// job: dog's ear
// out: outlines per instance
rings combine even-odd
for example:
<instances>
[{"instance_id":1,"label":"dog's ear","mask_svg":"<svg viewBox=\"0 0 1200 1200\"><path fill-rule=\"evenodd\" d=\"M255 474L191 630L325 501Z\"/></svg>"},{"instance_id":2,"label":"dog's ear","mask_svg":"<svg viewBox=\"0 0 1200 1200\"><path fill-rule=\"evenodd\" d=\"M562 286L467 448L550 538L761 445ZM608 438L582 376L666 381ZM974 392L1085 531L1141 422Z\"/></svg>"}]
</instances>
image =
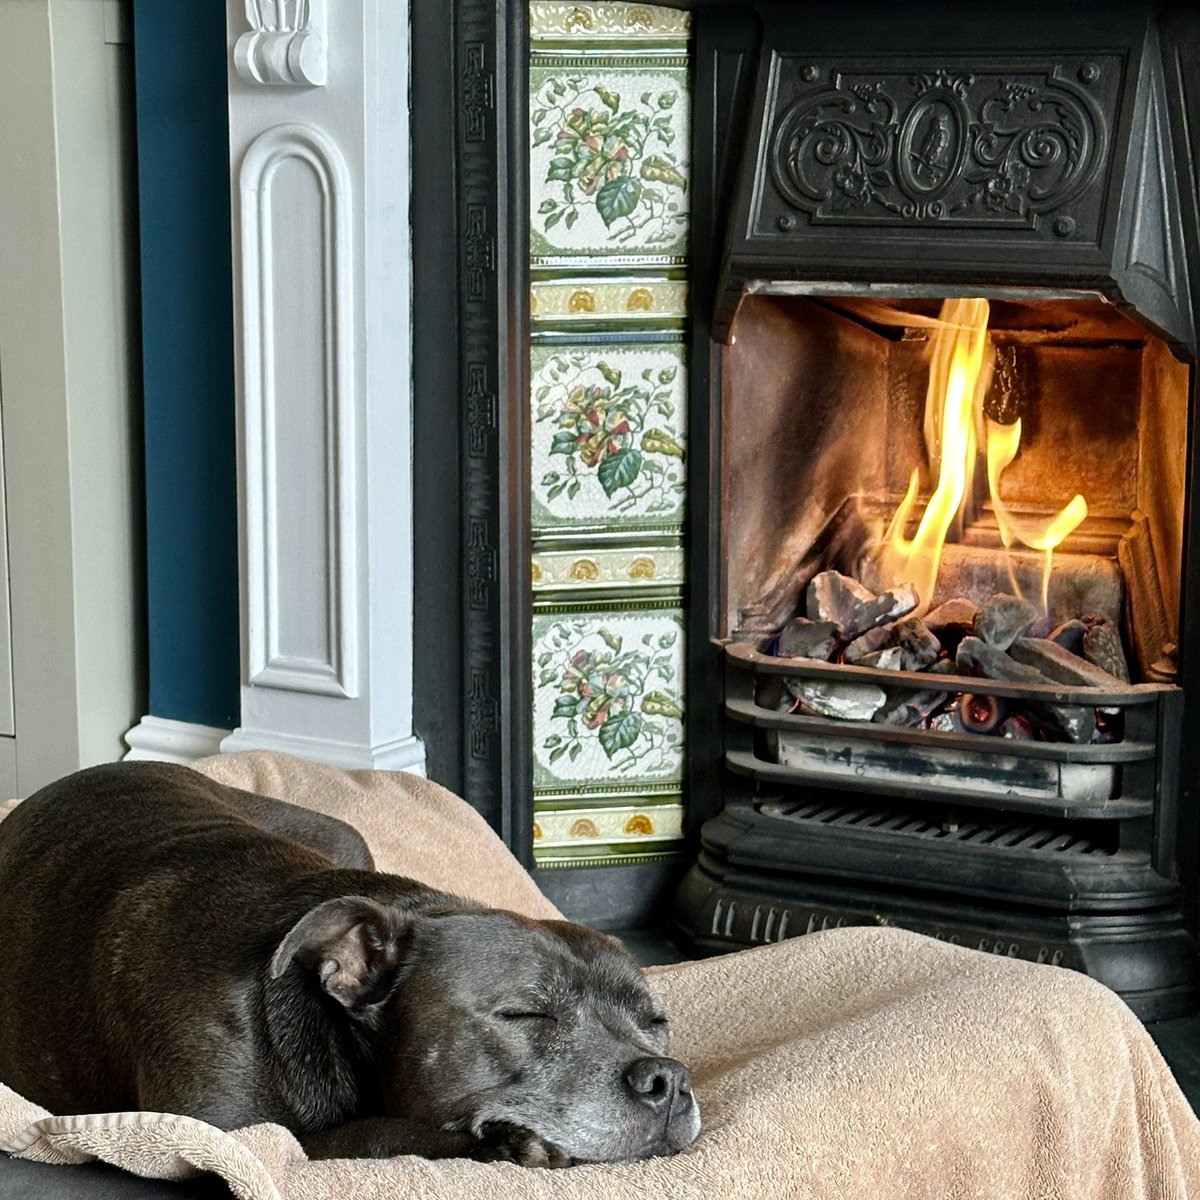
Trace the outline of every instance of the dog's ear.
<instances>
[{"instance_id":1,"label":"dog's ear","mask_svg":"<svg viewBox=\"0 0 1200 1200\"><path fill-rule=\"evenodd\" d=\"M315 969L323 989L352 1012L383 1000L395 984L412 931L412 915L362 896L345 896L322 902L302 917L284 937L271 959L270 978L279 979L294 961L306 968Z\"/></svg>"}]
</instances>

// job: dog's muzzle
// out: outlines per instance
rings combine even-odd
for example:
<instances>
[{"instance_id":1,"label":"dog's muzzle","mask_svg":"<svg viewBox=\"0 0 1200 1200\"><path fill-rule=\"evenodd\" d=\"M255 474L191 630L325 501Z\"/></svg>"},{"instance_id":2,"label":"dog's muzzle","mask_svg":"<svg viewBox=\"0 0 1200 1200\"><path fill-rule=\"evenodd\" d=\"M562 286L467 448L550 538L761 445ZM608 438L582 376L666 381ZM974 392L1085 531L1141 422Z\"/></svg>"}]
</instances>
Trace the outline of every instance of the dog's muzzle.
<instances>
[{"instance_id":1,"label":"dog's muzzle","mask_svg":"<svg viewBox=\"0 0 1200 1200\"><path fill-rule=\"evenodd\" d=\"M647 1108L661 1125L662 1135L671 1150L679 1150L691 1143L698 1134L700 1125L699 1110L693 1096L690 1076L686 1067L677 1060L663 1057L649 1057L635 1061L625 1073L625 1083L636 1101Z\"/></svg>"}]
</instances>

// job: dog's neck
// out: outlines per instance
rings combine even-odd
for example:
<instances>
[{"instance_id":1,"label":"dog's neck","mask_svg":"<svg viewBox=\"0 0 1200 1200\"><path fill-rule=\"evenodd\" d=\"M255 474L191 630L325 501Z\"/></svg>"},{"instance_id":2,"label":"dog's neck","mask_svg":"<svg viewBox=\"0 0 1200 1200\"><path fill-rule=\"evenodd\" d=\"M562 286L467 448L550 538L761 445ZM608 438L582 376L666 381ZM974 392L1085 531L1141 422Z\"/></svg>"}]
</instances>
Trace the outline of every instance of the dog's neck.
<instances>
[{"instance_id":1,"label":"dog's neck","mask_svg":"<svg viewBox=\"0 0 1200 1200\"><path fill-rule=\"evenodd\" d=\"M275 1087L295 1120L289 1126L312 1133L360 1116L371 1115L378 1105L367 1067L366 1031L358 1029L353 1021L303 973L292 970L277 980L263 979L262 1010L266 1038L272 1050L271 1070Z\"/></svg>"}]
</instances>

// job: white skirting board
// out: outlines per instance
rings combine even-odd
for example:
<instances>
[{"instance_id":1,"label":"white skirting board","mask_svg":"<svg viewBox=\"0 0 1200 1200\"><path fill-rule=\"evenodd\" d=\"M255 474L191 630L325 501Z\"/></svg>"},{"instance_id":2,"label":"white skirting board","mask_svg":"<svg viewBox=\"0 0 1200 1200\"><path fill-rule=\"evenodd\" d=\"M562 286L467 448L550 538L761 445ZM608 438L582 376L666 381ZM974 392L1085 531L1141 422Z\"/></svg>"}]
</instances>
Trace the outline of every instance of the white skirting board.
<instances>
[{"instance_id":1,"label":"white skirting board","mask_svg":"<svg viewBox=\"0 0 1200 1200\"><path fill-rule=\"evenodd\" d=\"M130 748L124 759L164 761L186 764L221 752L221 742L230 735L230 730L148 715L125 734L125 742Z\"/></svg>"},{"instance_id":2,"label":"white skirting board","mask_svg":"<svg viewBox=\"0 0 1200 1200\"><path fill-rule=\"evenodd\" d=\"M426 773L424 742L416 735L377 746L365 747L356 744L276 732L240 728L226 735L220 746L220 752L227 753L254 750L272 750L310 761L327 764L349 770L366 769L406 772L424 777Z\"/></svg>"},{"instance_id":3,"label":"white skirting board","mask_svg":"<svg viewBox=\"0 0 1200 1200\"><path fill-rule=\"evenodd\" d=\"M421 739L416 736L364 751L358 746L306 738L239 729L231 730L147 715L124 736L130 751L123 756L125 760L165 761L186 764L211 755L256 749L280 751L301 758L351 769L365 768L398 771L425 776L425 748Z\"/></svg>"}]
</instances>

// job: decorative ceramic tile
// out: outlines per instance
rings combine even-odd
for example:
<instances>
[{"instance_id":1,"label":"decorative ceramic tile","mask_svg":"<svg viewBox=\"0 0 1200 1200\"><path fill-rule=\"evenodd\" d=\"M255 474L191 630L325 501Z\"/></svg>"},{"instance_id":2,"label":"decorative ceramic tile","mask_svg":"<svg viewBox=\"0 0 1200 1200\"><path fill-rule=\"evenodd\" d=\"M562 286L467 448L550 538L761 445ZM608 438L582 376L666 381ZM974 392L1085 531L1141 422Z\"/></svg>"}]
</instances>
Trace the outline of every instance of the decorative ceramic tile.
<instances>
[{"instance_id":1,"label":"decorative ceramic tile","mask_svg":"<svg viewBox=\"0 0 1200 1200\"><path fill-rule=\"evenodd\" d=\"M585 550L538 550L532 557L532 584L539 594L603 589L613 591L668 587L680 590L684 584L685 555L681 546L664 547L590 547Z\"/></svg>"},{"instance_id":2,"label":"decorative ceramic tile","mask_svg":"<svg viewBox=\"0 0 1200 1200\"><path fill-rule=\"evenodd\" d=\"M533 627L534 857L541 868L677 860L682 848L682 717L684 552L680 544L684 511L687 380L682 328L687 316L687 253L690 157L689 14L679 9L636 3L530 0L530 187L531 315L535 331L530 359Z\"/></svg>"},{"instance_id":3,"label":"decorative ceramic tile","mask_svg":"<svg viewBox=\"0 0 1200 1200\"><path fill-rule=\"evenodd\" d=\"M532 522L535 536L556 532L579 532L619 525L622 531L679 532L683 523L686 386L684 348L680 340L652 342L537 344L531 348L531 434Z\"/></svg>"},{"instance_id":4,"label":"decorative ceramic tile","mask_svg":"<svg viewBox=\"0 0 1200 1200\"><path fill-rule=\"evenodd\" d=\"M532 43L586 40L589 44L661 42L687 43L691 30L691 16L687 11L637 3L593 2L564 3L559 0L530 0L530 34Z\"/></svg>"},{"instance_id":5,"label":"decorative ceramic tile","mask_svg":"<svg viewBox=\"0 0 1200 1200\"><path fill-rule=\"evenodd\" d=\"M667 783L681 778L683 735L683 619L681 609L622 609L609 604L579 607L575 612L537 613L533 616L534 789L560 796Z\"/></svg>"},{"instance_id":6,"label":"decorative ceramic tile","mask_svg":"<svg viewBox=\"0 0 1200 1200\"><path fill-rule=\"evenodd\" d=\"M635 54L587 55L533 54L530 71L531 180L530 243L532 266L583 265L593 269L601 259L608 265L682 265L686 263L689 205L690 104L687 54L642 51Z\"/></svg>"},{"instance_id":7,"label":"decorative ceramic tile","mask_svg":"<svg viewBox=\"0 0 1200 1200\"><path fill-rule=\"evenodd\" d=\"M582 842L581 843L555 847L541 847L535 844L533 853L535 865L540 869L604 867L680 862L684 861L683 842L654 842L643 845L625 843L611 844Z\"/></svg>"},{"instance_id":8,"label":"decorative ceramic tile","mask_svg":"<svg viewBox=\"0 0 1200 1200\"><path fill-rule=\"evenodd\" d=\"M534 323L560 326L593 322L619 321L625 325L681 321L687 317L688 287L686 281L641 278L617 280L540 280L532 283L530 302Z\"/></svg>"},{"instance_id":9,"label":"decorative ceramic tile","mask_svg":"<svg viewBox=\"0 0 1200 1200\"><path fill-rule=\"evenodd\" d=\"M606 806L584 806L562 809L535 809L534 844L538 848L601 843L607 845L641 845L649 842L679 840L683 835L683 809L677 798L675 803L637 804Z\"/></svg>"}]
</instances>

